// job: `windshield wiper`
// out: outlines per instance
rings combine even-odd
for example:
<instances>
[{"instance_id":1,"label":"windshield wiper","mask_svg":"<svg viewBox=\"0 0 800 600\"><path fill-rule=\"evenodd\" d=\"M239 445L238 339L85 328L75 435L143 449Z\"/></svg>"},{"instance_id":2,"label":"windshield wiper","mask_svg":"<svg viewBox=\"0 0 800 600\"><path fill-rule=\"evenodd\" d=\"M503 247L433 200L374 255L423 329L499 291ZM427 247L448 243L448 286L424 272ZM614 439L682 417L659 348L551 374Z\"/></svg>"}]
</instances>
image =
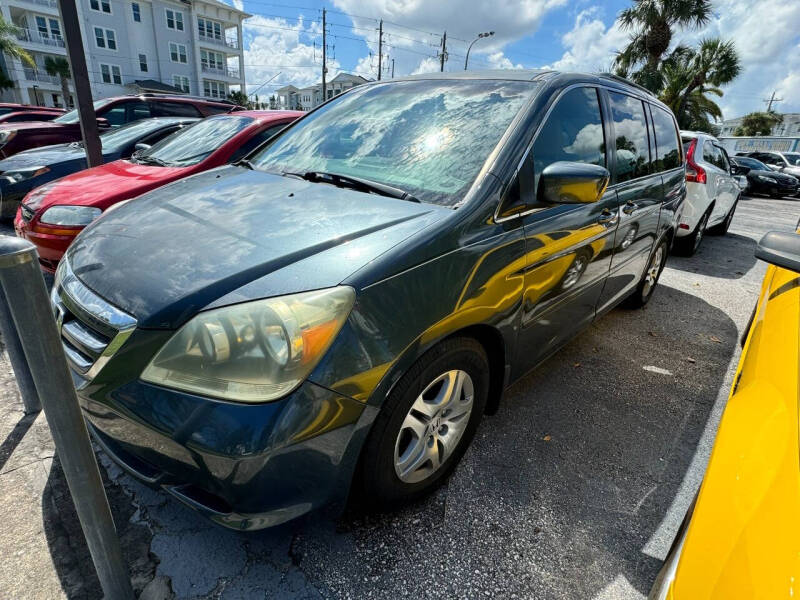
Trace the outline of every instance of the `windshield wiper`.
<instances>
[{"instance_id":1,"label":"windshield wiper","mask_svg":"<svg viewBox=\"0 0 800 600\"><path fill-rule=\"evenodd\" d=\"M370 193L374 193L388 197L420 203L419 199L410 193L400 188L386 184L359 177L334 173L318 171L297 172L285 171L281 175L288 176L294 176L308 181L320 183L328 183L342 187L348 187Z\"/></svg>"},{"instance_id":2,"label":"windshield wiper","mask_svg":"<svg viewBox=\"0 0 800 600\"><path fill-rule=\"evenodd\" d=\"M136 161L142 164L155 164L159 166L165 167L172 166L161 159L151 156L145 155L135 156Z\"/></svg>"}]
</instances>

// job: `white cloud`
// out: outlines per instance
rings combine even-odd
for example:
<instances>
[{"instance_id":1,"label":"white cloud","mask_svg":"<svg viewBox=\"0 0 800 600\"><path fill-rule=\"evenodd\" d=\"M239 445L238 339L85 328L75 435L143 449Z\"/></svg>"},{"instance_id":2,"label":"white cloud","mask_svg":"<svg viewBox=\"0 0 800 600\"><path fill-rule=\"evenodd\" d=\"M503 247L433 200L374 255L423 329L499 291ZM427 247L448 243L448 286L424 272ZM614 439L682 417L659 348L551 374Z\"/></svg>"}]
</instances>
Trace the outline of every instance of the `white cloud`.
<instances>
[{"instance_id":1,"label":"white cloud","mask_svg":"<svg viewBox=\"0 0 800 600\"><path fill-rule=\"evenodd\" d=\"M607 28L601 17L601 12L597 7L581 11L576 17L574 28L562 36L562 43L566 49L562 57L551 66L556 69L567 71L592 71L607 70L613 61L616 54L628 41L628 34L620 29L616 22Z\"/></svg>"},{"instance_id":2,"label":"white cloud","mask_svg":"<svg viewBox=\"0 0 800 600\"><path fill-rule=\"evenodd\" d=\"M252 93L271 77L276 76L270 83L257 92L260 99L265 100L279 87L290 84L300 87L311 85L321 81L321 53L318 39L320 31L319 25L315 22L307 23L302 20L292 22L285 19L254 16L244 22L243 33L245 40L244 58L248 93ZM333 78L341 70L338 61L328 60L328 77Z\"/></svg>"}]
</instances>

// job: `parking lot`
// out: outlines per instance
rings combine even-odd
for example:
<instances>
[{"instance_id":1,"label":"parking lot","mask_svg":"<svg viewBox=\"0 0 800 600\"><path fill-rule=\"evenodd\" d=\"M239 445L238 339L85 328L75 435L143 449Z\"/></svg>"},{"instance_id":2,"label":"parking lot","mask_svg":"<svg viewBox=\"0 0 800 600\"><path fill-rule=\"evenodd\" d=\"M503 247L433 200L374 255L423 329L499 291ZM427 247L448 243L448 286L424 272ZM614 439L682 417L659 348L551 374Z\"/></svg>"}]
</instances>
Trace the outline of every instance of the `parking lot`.
<instances>
[{"instance_id":1,"label":"parking lot","mask_svg":"<svg viewBox=\"0 0 800 600\"><path fill-rule=\"evenodd\" d=\"M765 266L752 256L757 241L768 229L792 230L800 214L800 201L742 198L728 236L708 236L694 258L670 257L653 301L643 311L614 310L511 389L497 415L485 418L470 450L450 481L428 500L393 514L367 515L354 510L335 522L322 515L283 528L245 535L213 527L166 494L140 485L101 456L108 475L108 492L138 590L147 585L150 599L166 597L170 588L177 598L481 598L645 598L685 511L699 485L739 355L739 340L756 300ZM0 598L97 598L101 595L53 451L43 416L24 420L6 356L2 358L0 380L0 517L3 521Z\"/></svg>"}]
</instances>

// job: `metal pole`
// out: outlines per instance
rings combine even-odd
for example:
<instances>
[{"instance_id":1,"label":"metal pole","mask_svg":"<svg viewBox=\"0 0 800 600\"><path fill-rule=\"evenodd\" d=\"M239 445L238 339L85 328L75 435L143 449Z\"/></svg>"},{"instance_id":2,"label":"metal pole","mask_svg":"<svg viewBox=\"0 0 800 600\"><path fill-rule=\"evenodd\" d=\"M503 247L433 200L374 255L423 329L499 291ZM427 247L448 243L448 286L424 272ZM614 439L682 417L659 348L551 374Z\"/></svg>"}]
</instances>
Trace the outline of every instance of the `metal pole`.
<instances>
[{"instance_id":1,"label":"metal pole","mask_svg":"<svg viewBox=\"0 0 800 600\"><path fill-rule=\"evenodd\" d=\"M111 600L133 600L134 596L100 474L63 351L34 246L26 240L9 236L0 236L0 284L4 292L39 396L41 400L75 506L105 597Z\"/></svg>"},{"instance_id":2,"label":"metal pole","mask_svg":"<svg viewBox=\"0 0 800 600\"><path fill-rule=\"evenodd\" d=\"M395 60L393 57L391 60L392 64L391 75L392 80L394 77Z\"/></svg>"},{"instance_id":3,"label":"metal pole","mask_svg":"<svg viewBox=\"0 0 800 600\"><path fill-rule=\"evenodd\" d=\"M0 332L11 364L24 406L25 415L41 412L41 406L31 374L26 361L23 349L4 294L0 287Z\"/></svg>"},{"instance_id":4,"label":"metal pole","mask_svg":"<svg viewBox=\"0 0 800 600\"><path fill-rule=\"evenodd\" d=\"M327 36L326 27L326 9L324 7L322 13L322 103L326 102L326 75L327 71L326 56L326 34Z\"/></svg>"},{"instance_id":5,"label":"metal pole","mask_svg":"<svg viewBox=\"0 0 800 600\"><path fill-rule=\"evenodd\" d=\"M443 72L444 70L445 61L447 60L446 43L446 31L444 31L442 39L442 43L440 59L440 71Z\"/></svg>"},{"instance_id":6,"label":"metal pole","mask_svg":"<svg viewBox=\"0 0 800 600\"><path fill-rule=\"evenodd\" d=\"M470 52L472 47L477 40L482 38L479 37L472 41L468 47L467 53L466 53L464 70L466 71L468 68L468 61Z\"/></svg>"},{"instance_id":7,"label":"metal pole","mask_svg":"<svg viewBox=\"0 0 800 600\"><path fill-rule=\"evenodd\" d=\"M96 117L92 101L91 88L81 35L77 10L75 0L58 0L59 8L63 24L66 51L75 90L75 102L78 112L83 141L89 167L100 166L103 162Z\"/></svg>"},{"instance_id":8,"label":"metal pole","mask_svg":"<svg viewBox=\"0 0 800 600\"><path fill-rule=\"evenodd\" d=\"M382 49L383 27L383 22L381 18L379 25L378 55L378 72L377 79L379 82L382 78Z\"/></svg>"}]
</instances>

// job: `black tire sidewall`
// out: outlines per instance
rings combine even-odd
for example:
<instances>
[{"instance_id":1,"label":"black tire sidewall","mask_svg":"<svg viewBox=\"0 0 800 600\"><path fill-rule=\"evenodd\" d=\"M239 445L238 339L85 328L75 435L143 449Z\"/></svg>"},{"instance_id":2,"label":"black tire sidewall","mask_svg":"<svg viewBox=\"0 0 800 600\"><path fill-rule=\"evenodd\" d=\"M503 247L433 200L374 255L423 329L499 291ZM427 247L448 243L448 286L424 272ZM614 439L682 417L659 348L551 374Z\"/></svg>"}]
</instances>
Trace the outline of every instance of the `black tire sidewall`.
<instances>
[{"instance_id":1,"label":"black tire sidewall","mask_svg":"<svg viewBox=\"0 0 800 600\"><path fill-rule=\"evenodd\" d=\"M441 484L457 465L473 438L485 409L489 388L489 362L483 347L473 338L455 338L446 340L423 355L401 379L387 398L373 426L362 453L362 483L366 499L380 507L390 507L417 499L429 493ZM394 466L394 450L400 428L413 403L428 384L445 372L454 369L460 369L468 373L473 382L474 394L473 408L468 425L456 449L437 472L424 481L412 484L402 482L396 474Z\"/></svg>"}]
</instances>

